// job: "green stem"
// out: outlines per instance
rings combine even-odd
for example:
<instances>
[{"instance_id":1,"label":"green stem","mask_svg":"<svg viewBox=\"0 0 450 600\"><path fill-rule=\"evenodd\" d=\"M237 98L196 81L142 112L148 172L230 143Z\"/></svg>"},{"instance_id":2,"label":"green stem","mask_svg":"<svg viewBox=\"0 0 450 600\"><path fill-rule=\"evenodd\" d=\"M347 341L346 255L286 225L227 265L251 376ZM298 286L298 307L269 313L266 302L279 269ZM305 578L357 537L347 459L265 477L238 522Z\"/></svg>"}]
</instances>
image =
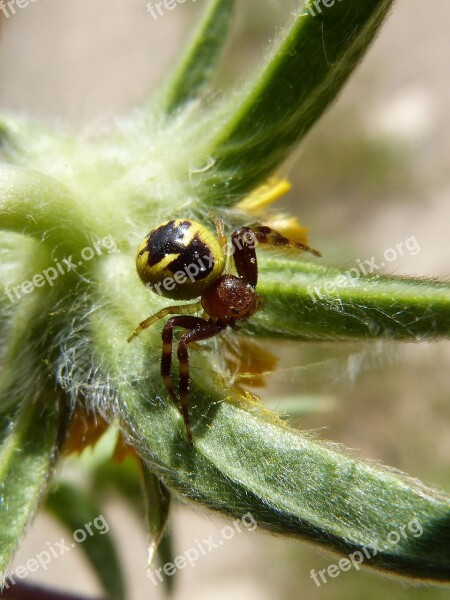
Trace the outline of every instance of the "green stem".
<instances>
[{"instance_id":1,"label":"green stem","mask_svg":"<svg viewBox=\"0 0 450 600\"><path fill-rule=\"evenodd\" d=\"M191 43L187 49L184 56L168 84L163 92L161 104L167 114L171 114L183 105L199 96L214 75L221 52L226 39L235 2L234 0L211 0L204 16L193 36Z\"/></svg>"},{"instance_id":2,"label":"green stem","mask_svg":"<svg viewBox=\"0 0 450 600\"><path fill-rule=\"evenodd\" d=\"M263 337L276 337L296 339L328 339L332 340L385 338L407 340L446 338L450 336L450 283L436 280L383 275L357 277L358 269L345 271L320 265L282 258L264 256L260 253L260 278L257 289L265 301L264 309L249 320L246 330Z\"/></svg>"},{"instance_id":3,"label":"green stem","mask_svg":"<svg viewBox=\"0 0 450 600\"><path fill-rule=\"evenodd\" d=\"M393 0L345 0L336 2L315 16L306 10L300 15L294 16L290 25L262 71L241 94L240 105L217 132L217 127L208 152L214 160L214 166L203 178L205 199L209 204L220 206L229 205L264 181L287 157L292 150L335 99L343 86L364 55L381 26L392 5Z\"/></svg>"}]
</instances>

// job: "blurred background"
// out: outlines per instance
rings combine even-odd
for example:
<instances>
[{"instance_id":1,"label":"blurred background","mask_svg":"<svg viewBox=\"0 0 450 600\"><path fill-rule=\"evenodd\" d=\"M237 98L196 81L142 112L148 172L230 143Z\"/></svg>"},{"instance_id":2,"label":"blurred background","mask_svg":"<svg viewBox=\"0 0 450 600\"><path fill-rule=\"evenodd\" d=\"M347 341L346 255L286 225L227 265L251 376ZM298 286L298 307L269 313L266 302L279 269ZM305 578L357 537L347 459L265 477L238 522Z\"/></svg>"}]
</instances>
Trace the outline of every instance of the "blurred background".
<instances>
[{"instance_id":1,"label":"blurred background","mask_svg":"<svg viewBox=\"0 0 450 600\"><path fill-rule=\"evenodd\" d=\"M365 60L333 108L320 121L285 168L294 188L279 204L282 209L294 213L310 228L311 244L323 251L325 263L350 268L358 260L380 259L386 250L414 236L421 251L413 253L406 251L385 267L384 272L426 276L449 277L450 175L450 40L448 33L450 6L447 0L398 0L391 16ZM3 19L0 44L0 106L74 129L93 127L98 120L124 113L145 100L162 80L206 4L206 0L189 0L155 20L146 10L145 0L37 0ZM279 369L270 376L262 395L270 407L289 418L293 425L352 448L356 455L382 462L450 492L450 410L449 343L377 344L279 344L271 347L280 358ZM448 589L412 586L368 571L348 571L318 588L310 577L310 569L320 570L337 561L336 557L299 541L278 539L257 529L241 533L178 574L174 598L186 600L232 600L380 598L438 600L450 597ZM298 2L283 0L239 0L235 24L217 86L221 91L245 75ZM162 584L154 586L146 576L146 526L116 494L109 495L104 512L114 534L125 566L131 600L164 598ZM34 574L33 581L98 598L99 588L81 553L75 549ZM176 556L211 535L218 540L227 521L180 503L174 509L173 528ZM19 566L65 534L48 515L40 514L14 562Z\"/></svg>"}]
</instances>

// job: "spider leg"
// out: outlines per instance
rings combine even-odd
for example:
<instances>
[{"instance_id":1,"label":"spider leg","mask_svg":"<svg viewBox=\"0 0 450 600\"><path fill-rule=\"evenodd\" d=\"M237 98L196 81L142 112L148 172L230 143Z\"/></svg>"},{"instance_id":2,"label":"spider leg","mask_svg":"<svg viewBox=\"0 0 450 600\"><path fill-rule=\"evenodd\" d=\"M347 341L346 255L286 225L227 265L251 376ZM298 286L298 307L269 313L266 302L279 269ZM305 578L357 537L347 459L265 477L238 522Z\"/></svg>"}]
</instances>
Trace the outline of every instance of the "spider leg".
<instances>
[{"instance_id":1,"label":"spider leg","mask_svg":"<svg viewBox=\"0 0 450 600\"><path fill-rule=\"evenodd\" d=\"M175 390L171 377L172 356L173 336L173 331L174 327L180 327L194 331L208 323L203 319L191 316L182 316L180 315L169 318L162 331L162 336L163 346L161 360L161 376L166 387L173 401L182 415L185 423L188 440L191 444L192 440L192 435L190 425L190 418L186 403L182 404L180 397Z\"/></svg>"},{"instance_id":2,"label":"spider leg","mask_svg":"<svg viewBox=\"0 0 450 600\"><path fill-rule=\"evenodd\" d=\"M305 244L289 239L270 227L266 226L260 226L252 225L250 228L259 243L266 244L277 247L286 247L295 248L299 250L309 252L316 256L320 257L321 253Z\"/></svg>"},{"instance_id":3,"label":"spider leg","mask_svg":"<svg viewBox=\"0 0 450 600\"><path fill-rule=\"evenodd\" d=\"M192 435L190 427L190 421L188 403L189 389L190 385L189 370L188 345L191 343L196 342L210 338L216 335L227 327L227 323L223 321L207 321L193 317L175 317L170 320L183 327L190 330L180 336L177 353L179 361L179 404L180 410L186 425L188 440L192 444Z\"/></svg>"},{"instance_id":4,"label":"spider leg","mask_svg":"<svg viewBox=\"0 0 450 600\"><path fill-rule=\"evenodd\" d=\"M294 248L298 250L310 252L316 256L321 256L320 252L302 243L291 240L283 236L278 232L267 226L258 226L244 226L235 230L232 235L232 241L234 252L233 256L237 271L239 276L244 279L254 288L256 288L258 275L256 252L255 248L257 243L265 244L270 246Z\"/></svg>"},{"instance_id":5,"label":"spider leg","mask_svg":"<svg viewBox=\"0 0 450 600\"><path fill-rule=\"evenodd\" d=\"M204 319L187 315L180 315L169 318L163 329L162 335L163 347L161 359L161 376L166 387L173 401L179 410L185 423L187 436L189 443L192 443L192 436L188 404L189 382L189 368L187 346L189 343L199 341L213 336L226 327L226 323L220 326ZM180 363L180 391L178 395L175 389L171 377L173 334L174 327L181 327L189 330L181 336L178 347L178 356Z\"/></svg>"},{"instance_id":6,"label":"spider leg","mask_svg":"<svg viewBox=\"0 0 450 600\"><path fill-rule=\"evenodd\" d=\"M254 288L256 288L258 275L256 252L256 244L255 235L251 227L247 226L243 226L235 230L232 234L233 257L238 275L245 280Z\"/></svg>"},{"instance_id":7,"label":"spider leg","mask_svg":"<svg viewBox=\"0 0 450 600\"><path fill-rule=\"evenodd\" d=\"M179 314L184 315L194 313L202 309L201 302L196 302L198 303L173 306L167 307L150 316L139 324L131 333L127 340L129 342L140 334L144 330L152 325L160 319L170 314Z\"/></svg>"},{"instance_id":8,"label":"spider leg","mask_svg":"<svg viewBox=\"0 0 450 600\"><path fill-rule=\"evenodd\" d=\"M217 233L222 250L225 255L227 254L227 238L225 234L225 231L224 224L223 220L217 217L214 217L214 220L216 228Z\"/></svg>"},{"instance_id":9,"label":"spider leg","mask_svg":"<svg viewBox=\"0 0 450 600\"><path fill-rule=\"evenodd\" d=\"M176 320L180 317L171 317L165 324L162 333L162 343L163 341L160 369L161 376L166 387L174 403L179 407L179 399L172 382L171 377L172 356L173 336L173 329L176 324Z\"/></svg>"}]
</instances>

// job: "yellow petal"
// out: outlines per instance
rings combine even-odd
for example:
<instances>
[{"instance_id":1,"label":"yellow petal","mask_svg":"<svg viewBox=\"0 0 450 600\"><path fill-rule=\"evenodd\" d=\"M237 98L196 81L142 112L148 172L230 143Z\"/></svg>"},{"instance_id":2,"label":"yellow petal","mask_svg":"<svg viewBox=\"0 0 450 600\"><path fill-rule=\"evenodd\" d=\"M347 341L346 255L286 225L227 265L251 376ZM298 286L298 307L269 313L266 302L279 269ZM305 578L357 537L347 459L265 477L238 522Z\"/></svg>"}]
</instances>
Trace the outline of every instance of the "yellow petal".
<instances>
[{"instance_id":1,"label":"yellow petal","mask_svg":"<svg viewBox=\"0 0 450 600\"><path fill-rule=\"evenodd\" d=\"M284 214L275 214L273 215L269 215L264 221L265 224L271 227L289 239L298 242L305 244L308 244L308 228L301 225L297 218L293 216L288 216Z\"/></svg>"},{"instance_id":2,"label":"yellow petal","mask_svg":"<svg viewBox=\"0 0 450 600\"><path fill-rule=\"evenodd\" d=\"M279 179L272 177L264 184L255 189L252 193L245 198L236 205L237 209L248 214L255 215L260 215L267 207L286 193L293 187L287 179Z\"/></svg>"},{"instance_id":3,"label":"yellow petal","mask_svg":"<svg viewBox=\"0 0 450 600\"><path fill-rule=\"evenodd\" d=\"M240 211L252 216L257 216L260 220L286 237L292 240L306 244L308 240L308 229L301 224L296 217L283 214L270 214L267 210L268 207L291 189L293 185L286 179L279 179L273 176L264 184L257 188L249 195L237 204L236 208Z\"/></svg>"}]
</instances>

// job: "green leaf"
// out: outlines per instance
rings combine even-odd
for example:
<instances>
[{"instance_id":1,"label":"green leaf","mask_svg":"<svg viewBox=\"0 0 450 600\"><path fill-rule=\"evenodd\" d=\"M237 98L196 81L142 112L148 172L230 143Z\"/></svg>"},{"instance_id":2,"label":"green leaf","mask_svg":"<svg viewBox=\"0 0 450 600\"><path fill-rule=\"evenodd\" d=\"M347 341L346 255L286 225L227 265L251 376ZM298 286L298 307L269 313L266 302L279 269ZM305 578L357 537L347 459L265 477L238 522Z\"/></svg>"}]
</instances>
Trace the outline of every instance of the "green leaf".
<instances>
[{"instance_id":1,"label":"green leaf","mask_svg":"<svg viewBox=\"0 0 450 600\"><path fill-rule=\"evenodd\" d=\"M260 277L257 290L264 298L264 309L250 319L244 330L259 336L298 339L366 339L385 338L405 340L445 338L450 336L450 283L436 280L384 275L354 276L358 269L347 271L292 259L270 256L266 253L260 253L258 259L260 267Z\"/></svg>"},{"instance_id":2,"label":"green leaf","mask_svg":"<svg viewBox=\"0 0 450 600\"><path fill-rule=\"evenodd\" d=\"M193 412L195 445L191 449L185 442L185 433L173 408L161 402L150 408L148 403L129 394L126 402L129 426L139 438L152 464L157 460L166 486L185 497L241 520L244 515L258 526L279 533L303 538L344 555L369 549L371 560L364 559L364 565L413 578L450 581L450 499L402 475L356 459L312 438L266 420L262 416L226 402L209 404L194 396L197 407ZM389 542L399 531L407 530L396 545ZM376 552L376 542L382 550Z\"/></svg>"},{"instance_id":3,"label":"green leaf","mask_svg":"<svg viewBox=\"0 0 450 600\"><path fill-rule=\"evenodd\" d=\"M109 528L100 508L93 499L82 491L79 486L75 487L67 482L60 482L56 488L51 491L47 499L46 507L67 529L72 535L80 529L86 536L85 541L77 543L86 556L96 573L106 593L112 598L121 600L126 597L124 581L121 566ZM77 537L82 538L81 534Z\"/></svg>"},{"instance_id":4,"label":"green leaf","mask_svg":"<svg viewBox=\"0 0 450 600\"><path fill-rule=\"evenodd\" d=\"M368 548L373 553L364 565L412 578L450 581L450 498L430 489L400 473L355 458L329 444L317 440L311 435L292 430L255 402L241 398L235 392L217 391L225 385L218 373L201 367L204 363L191 352L192 364L196 364L190 392L190 406L194 443L192 447L187 443L184 424L178 410L168 398L163 384L148 378L149 366L158 365L150 349L146 360L136 360L139 351L122 345L128 331L112 318L97 322L93 330L97 341L103 345L105 362L118 385L117 392L122 401L116 409L120 412L123 424L142 457L172 492L236 518L249 514L258 526L281 534L303 538L344 555ZM388 547L389 534L404 527L410 532L395 544ZM417 520L424 534L414 535L412 529ZM375 553L375 542L384 547Z\"/></svg>"},{"instance_id":5,"label":"green leaf","mask_svg":"<svg viewBox=\"0 0 450 600\"><path fill-rule=\"evenodd\" d=\"M0 165L0 229L6 230L31 236L39 241L45 240L52 242L70 250L88 245L90 229L86 223L84 214L79 211L77 204L66 189L55 180L35 171L9 165Z\"/></svg>"},{"instance_id":6,"label":"green leaf","mask_svg":"<svg viewBox=\"0 0 450 600\"><path fill-rule=\"evenodd\" d=\"M168 527L168 522L171 503L171 494L160 478L151 471L145 463L142 463L143 480L146 505L146 514L148 526L149 538L148 561L147 569L150 569L157 554L161 566L173 561L174 557L172 545L172 539ZM167 594L170 595L173 590L175 581L175 576L164 577L163 581Z\"/></svg>"},{"instance_id":7,"label":"green leaf","mask_svg":"<svg viewBox=\"0 0 450 600\"><path fill-rule=\"evenodd\" d=\"M32 404L26 404L19 408L16 406L7 413L3 412L0 417L0 578L6 577L8 568L16 550L35 515L42 496L46 491L51 471L56 459L60 418L59 403L47 400L45 402L37 400Z\"/></svg>"},{"instance_id":8,"label":"green leaf","mask_svg":"<svg viewBox=\"0 0 450 600\"><path fill-rule=\"evenodd\" d=\"M203 18L174 74L162 94L162 107L169 115L183 105L199 96L214 74L228 32L235 0L211 0Z\"/></svg>"},{"instance_id":9,"label":"green leaf","mask_svg":"<svg viewBox=\"0 0 450 600\"><path fill-rule=\"evenodd\" d=\"M168 524L159 544L157 553L158 555L158 561L161 566L163 566L169 563L173 563L176 557L173 545L173 540L169 524ZM166 594L170 597L174 592L176 580L176 572L175 575L163 577L163 583Z\"/></svg>"},{"instance_id":10,"label":"green leaf","mask_svg":"<svg viewBox=\"0 0 450 600\"><path fill-rule=\"evenodd\" d=\"M170 494L162 481L152 472L148 469L147 465L143 464L143 479L149 536L148 566L151 566L163 536L166 527L170 509Z\"/></svg>"},{"instance_id":11,"label":"green leaf","mask_svg":"<svg viewBox=\"0 0 450 600\"><path fill-rule=\"evenodd\" d=\"M209 154L215 165L202 175L204 201L217 206L228 206L263 182L279 166L336 97L347 80L364 55L390 10L393 0L346 0L334 2L328 9L323 6L322 14L314 16L305 9L302 14L294 15L289 26L270 55L266 64L249 86L242 90L241 95L230 101L229 116L223 125L215 126L212 140L209 145ZM219 118L223 119L223 108Z\"/></svg>"}]
</instances>

